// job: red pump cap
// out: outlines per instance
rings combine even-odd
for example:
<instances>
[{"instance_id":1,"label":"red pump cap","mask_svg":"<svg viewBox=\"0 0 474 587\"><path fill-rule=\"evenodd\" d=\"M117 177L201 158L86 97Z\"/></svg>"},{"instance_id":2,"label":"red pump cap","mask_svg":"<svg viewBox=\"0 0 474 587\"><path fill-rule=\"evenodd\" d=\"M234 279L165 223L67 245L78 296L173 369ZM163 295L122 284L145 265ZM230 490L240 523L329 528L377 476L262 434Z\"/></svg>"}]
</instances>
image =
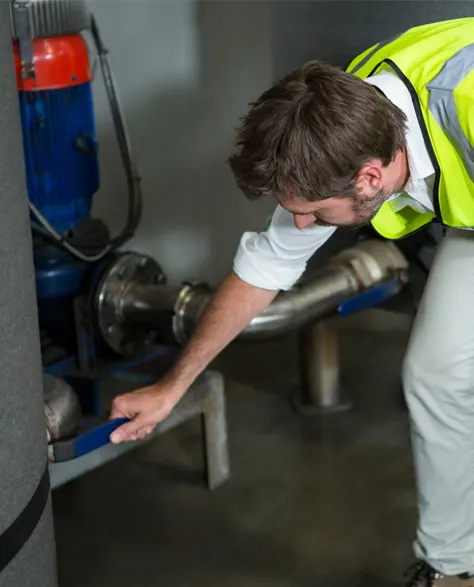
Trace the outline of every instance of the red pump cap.
<instances>
[{"instance_id":1,"label":"red pump cap","mask_svg":"<svg viewBox=\"0 0 474 587\"><path fill-rule=\"evenodd\" d=\"M78 85L90 81L91 76L88 47L83 37L79 34L72 35L33 39L33 57L35 77L28 79L21 79L21 62L18 41L14 40L13 45L17 84L17 89L21 91L32 91L58 89Z\"/></svg>"}]
</instances>

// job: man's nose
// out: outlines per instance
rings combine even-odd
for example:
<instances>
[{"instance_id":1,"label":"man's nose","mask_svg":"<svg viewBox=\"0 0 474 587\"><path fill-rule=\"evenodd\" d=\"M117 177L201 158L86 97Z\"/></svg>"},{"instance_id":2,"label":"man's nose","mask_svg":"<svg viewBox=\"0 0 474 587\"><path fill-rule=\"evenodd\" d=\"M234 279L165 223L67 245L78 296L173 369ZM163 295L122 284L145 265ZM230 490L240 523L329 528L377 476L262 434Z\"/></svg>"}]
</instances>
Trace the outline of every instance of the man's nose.
<instances>
[{"instance_id":1,"label":"man's nose","mask_svg":"<svg viewBox=\"0 0 474 587\"><path fill-rule=\"evenodd\" d=\"M303 229L311 224L315 222L315 218L313 214L301 215L294 214L294 220L295 226L299 229Z\"/></svg>"}]
</instances>

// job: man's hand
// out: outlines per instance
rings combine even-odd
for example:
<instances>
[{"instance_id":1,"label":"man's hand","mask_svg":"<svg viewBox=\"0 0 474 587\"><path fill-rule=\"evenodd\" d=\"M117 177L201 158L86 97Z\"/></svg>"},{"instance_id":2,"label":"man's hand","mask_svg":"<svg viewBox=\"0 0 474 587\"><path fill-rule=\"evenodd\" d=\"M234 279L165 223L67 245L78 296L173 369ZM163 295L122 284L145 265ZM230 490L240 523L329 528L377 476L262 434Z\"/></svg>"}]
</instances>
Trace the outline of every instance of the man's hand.
<instances>
[{"instance_id":1,"label":"man's hand","mask_svg":"<svg viewBox=\"0 0 474 587\"><path fill-rule=\"evenodd\" d=\"M143 438L152 432L156 425L167 417L186 391L223 348L257 315L268 305L278 292L257 288L241 280L236 274L232 273L222 284L206 308L193 334L178 360L166 377L156 384L116 398L112 406L111 418L127 418L132 420L119 428L112 434L110 439L113 444Z\"/></svg>"},{"instance_id":2,"label":"man's hand","mask_svg":"<svg viewBox=\"0 0 474 587\"><path fill-rule=\"evenodd\" d=\"M152 386L146 387L130 393L116 397L112 405L110 419L123 418L129 418L130 422L124 424L112 433L110 440L113 444L142 439L151 433L159 422L163 421L171 412L180 399L181 395L167 385L161 382Z\"/></svg>"}]
</instances>

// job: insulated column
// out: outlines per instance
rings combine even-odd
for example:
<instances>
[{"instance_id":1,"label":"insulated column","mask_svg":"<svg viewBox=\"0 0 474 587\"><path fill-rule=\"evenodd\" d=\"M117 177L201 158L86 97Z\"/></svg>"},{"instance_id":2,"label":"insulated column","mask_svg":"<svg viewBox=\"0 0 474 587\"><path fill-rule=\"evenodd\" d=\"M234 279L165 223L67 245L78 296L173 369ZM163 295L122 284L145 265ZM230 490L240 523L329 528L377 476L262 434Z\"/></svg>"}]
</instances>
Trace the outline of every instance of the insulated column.
<instances>
[{"instance_id":1,"label":"insulated column","mask_svg":"<svg viewBox=\"0 0 474 587\"><path fill-rule=\"evenodd\" d=\"M51 502L48 481L46 435L39 337L37 318L32 250L16 83L13 60L9 2L0 2L0 284L0 587L57 587L57 580Z\"/></svg>"}]
</instances>

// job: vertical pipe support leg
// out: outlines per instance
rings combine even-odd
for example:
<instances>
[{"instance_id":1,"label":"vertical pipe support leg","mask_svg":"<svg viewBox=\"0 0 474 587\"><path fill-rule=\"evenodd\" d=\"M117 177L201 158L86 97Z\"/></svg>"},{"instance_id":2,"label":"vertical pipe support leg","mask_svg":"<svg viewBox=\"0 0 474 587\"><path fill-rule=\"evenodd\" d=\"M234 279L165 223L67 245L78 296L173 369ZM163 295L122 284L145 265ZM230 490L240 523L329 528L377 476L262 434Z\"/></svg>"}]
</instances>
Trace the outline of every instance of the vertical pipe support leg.
<instances>
[{"instance_id":1,"label":"vertical pipe support leg","mask_svg":"<svg viewBox=\"0 0 474 587\"><path fill-rule=\"evenodd\" d=\"M296 410L303 415L314 415L344 411L350 409L351 403L344 397L340 384L340 371L337 329L336 319L332 318L313 323L302 329L299 334L298 343L300 382L299 395L296 399Z\"/></svg>"},{"instance_id":2,"label":"vertical pipe support leg","mask_svg":"<svg viewBox=\"0 0 474 587\"><path fill-rule=\"evenodd\" d=\"M229 478L230 474L227 428L224 386L224 378L220 373L214 372L208 372L208 384L211 388L211 392L208 394L202 416L203 440L203 450L204 454L206 478L209 489L213 490L220 486Z\"/></svg>"}]
</instances>

